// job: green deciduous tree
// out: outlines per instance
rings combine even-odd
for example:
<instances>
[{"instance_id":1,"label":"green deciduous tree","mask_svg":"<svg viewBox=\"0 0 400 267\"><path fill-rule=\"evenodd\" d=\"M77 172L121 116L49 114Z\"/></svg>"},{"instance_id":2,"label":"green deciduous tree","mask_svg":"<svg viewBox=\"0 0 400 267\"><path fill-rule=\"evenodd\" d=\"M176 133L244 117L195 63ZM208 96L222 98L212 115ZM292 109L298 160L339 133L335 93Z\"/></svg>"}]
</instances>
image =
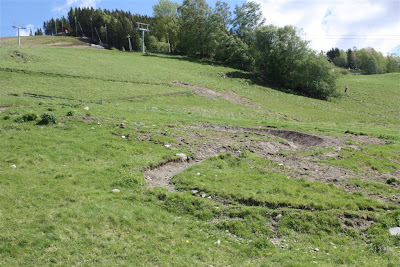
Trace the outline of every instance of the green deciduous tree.
<instances>
[{"instance_id":1,"label":"green deciduous tree","mask_svg":"<svg viewBox=\"0 0 400 267\"><path fill-rule=\"evenodd\" d=\"M347 66L347 55L345 51L344 50L340 50L339 52L339 56L335 57L333 60L334 65L339 66L337 67L341 67L343 68Z\"/></svg>"},{"instance_id":2,"label":"green deciduous tree","mask_svg":"<svg viewBox=\"0 0 400 267\"><path fill-rule=\"evenodd\" d=\"M179 35L179 40L180 40L178 48L183 53L193 55L197 55L201 57L208 56L207 50L210 46L210 42L213 36L210 33L211 29L211 25L209 19L211 15L211 9L205 0L184 0L182 5L179 9L181 16L181 27Z\"/></svg>"},{"instance_id":3,"label":"green deciduous tree","mask_svg":"<svg viewBox=\"0 0 400 267\"><path fill-rule=\"evenodd\" d=\"M178 12L179 4L172 2L168 0L160 0L159 3L153 6L153 15L155 19L155 27L157 36L159 40L164 40L170 43L173 51L178 42L178 35L180 27Z\"/></svg>"},{"instance_id":4,"label":"green deciduous tree","mask_svg":"<svg viewBox=\"0 0 400 267\"><path fill-rule=\"evenodd\" d=\"M250 1L245 3L241 6L236 5L234 12L233 27L233 32L248 43L251 41L251 36L254 30L258 27L265 23L265 19L263 17L261 10L260 4Z\"/></svg>"},{"instance_id":5,"label":"green deciduous tree","mask_svg":"<svg viewBox=\"0 0 400 267\"><path fill-rule=\"evenodd\" d=\"M347 55L347 67L354 69L358 68L357 59L356 49L355 48L353 52L351 49L348 49L346 53Z\"/></svg>"},{"instance_id":6,"label":"green deciduous tree","mask_svg":"<svg viewBox=\"0 0 400 267\"><path fill-rule=\"evenodd\" d=\"M254 55L255 61L255 70L266 80L278 86L288 88L307 95L323 99L336 94L335 76L329 63L323 55L318 56L308 48L308 43L300 38L297 29L291 26L286 26L281 28L271 25L260 27L256 30L255 35Z\"/></svg>"},{"instance_id":7,"label":"green deciduous tree","mask_svg":"<svg viewBox=\"0 0 400 267\"><path fill-rule=\"evenodd\" d=\"M386 57L386 71L387 73L400 72L400 57L395 55L396 54L391 54Z\"/></svg>"}]
</instances>

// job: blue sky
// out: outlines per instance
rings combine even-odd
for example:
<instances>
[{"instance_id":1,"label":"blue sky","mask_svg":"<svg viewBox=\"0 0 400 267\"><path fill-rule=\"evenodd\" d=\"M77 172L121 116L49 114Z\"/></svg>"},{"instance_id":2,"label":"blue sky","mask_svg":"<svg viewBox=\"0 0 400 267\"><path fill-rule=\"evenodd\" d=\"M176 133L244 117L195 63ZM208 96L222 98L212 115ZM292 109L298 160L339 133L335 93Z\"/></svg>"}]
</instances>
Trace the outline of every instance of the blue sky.
<instances>
[{"instance_id":1,"label":"blue sky","mask_svg":"<svg viewBox=\"0 0 400 267\"><path fill-rule=\"evenodd\" d=\"M333 47L338 47L345 50L355 46L359 49L366 47L372 47L384 54L395 52L400 56L400 0L252 0L260 4L267 24L273 24L279 26L292 25L303 29L303 37L310 41L310 48L319 51L327 51ZM17 31L11 27L15 24L35 30L52 17L60 17L67 14L70 6L91 6L104 9L118 9L135 13L151 15L153 5L159 2L158 0L24 0L0 0L0 37L15 36ZM228 3L232 10L235 5L241 5L247 0L221 0ZM207 0L209 5L214 6L217 0ZM183 0L174 0L181 5ZM22 33L29 34L29 29Z\"/></svg>"},{"instance_id":2,"label":"blue sky","mask_svg":"<svg viewBox=\"0 0 400 267\"><path fill-rule=\"evenodd\" d=\"M53 17L61 17L62 14L66 15L70 6L94 6L95 8L110 9L117 9L127 11L131 11L131 13L138 13L144 15L152 15L152 6L158 3L158 0L76 0L0 0L0 37L15 36L17 31L11 27L14 25L20 25L26 27L32 28L36 31L37 27L42 27L44 21L46 21ZM236 4L241 5L247 1L245 0L225 0L232 9ZM213 7L215 4L216 0L208 0L207 3ZM177 0L173 1L181 4L183 0Z\"/></svg>"}]
</instances>

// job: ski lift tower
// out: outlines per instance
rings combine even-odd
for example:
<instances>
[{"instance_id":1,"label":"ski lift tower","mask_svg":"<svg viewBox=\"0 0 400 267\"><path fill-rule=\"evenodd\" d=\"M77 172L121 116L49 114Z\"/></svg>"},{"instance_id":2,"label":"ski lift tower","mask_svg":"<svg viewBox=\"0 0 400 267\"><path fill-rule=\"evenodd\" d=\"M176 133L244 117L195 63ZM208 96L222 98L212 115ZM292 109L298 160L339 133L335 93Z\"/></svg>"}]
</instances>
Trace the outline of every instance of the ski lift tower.
<instances>
[{"instance_id":1,"label":"ski lift tower","mask_svg":"<svg viewBox=\"0 0 400 267\"><path fill-rule=\"evenodd\" d=\"M150 26L149 24L141 23L137 22L137 26L138 24L137 30L142 32L142 53L145 53L145 32L149 32L150 31L149 26Z\"/></svg>"}]
</instances>

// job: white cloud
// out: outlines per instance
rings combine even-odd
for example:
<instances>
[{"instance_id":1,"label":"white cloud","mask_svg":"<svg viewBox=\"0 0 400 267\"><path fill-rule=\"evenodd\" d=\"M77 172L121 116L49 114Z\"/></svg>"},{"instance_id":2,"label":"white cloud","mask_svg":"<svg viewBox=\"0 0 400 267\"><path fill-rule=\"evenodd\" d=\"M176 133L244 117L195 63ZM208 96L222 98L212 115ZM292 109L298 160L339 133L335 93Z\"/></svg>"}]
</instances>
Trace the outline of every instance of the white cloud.
<instances>
[{"instance_id":1,"label":"white cloud","mask_svg":"<svg viewBox=\"0 0 400 267\"><path fill-rule=\"evenodd\" d=\"M370 46L383 53L392 52L400 43L400 1L392 0L317 0L252 0L261 4L262 11L268 24L272 24L280 26L289 25L293 25L299 28L303 28L305 35L305 39L310 40L310 47L318 51L322 50L326 51L334 47L338 47L342 49L346 49L354 47L361 48Z\"/></svg>"},{"instance_id":2,"label":"white cloud","mask_svg":"<svg viewBox=\"0 0 400 267\"><path fill-rule=\"evenodd\" d=\"M24 27L26 29L20 29L20 36L29 36L30 32L31 29L33 34L34 34L35 30L35 28L33 24L29 24ZM16 31L15 36L18 36L18 31L16 28Z\"/></svg>"},{"instance_id":3,"label":"white cloud","mask_svg":"<svg viewBox=\"0 0 400 267\"><path fill-rule=\"evenodd\" d=\"M65 0L65 2L63 5L59 6L53 8L53 12L57 12L62 14L66 14L69 11L70 7L79 7L83 8L84 7L92 7L96 8L96 4L97 5L102 1L100 0Z\"/></svg>"}]
</instances>

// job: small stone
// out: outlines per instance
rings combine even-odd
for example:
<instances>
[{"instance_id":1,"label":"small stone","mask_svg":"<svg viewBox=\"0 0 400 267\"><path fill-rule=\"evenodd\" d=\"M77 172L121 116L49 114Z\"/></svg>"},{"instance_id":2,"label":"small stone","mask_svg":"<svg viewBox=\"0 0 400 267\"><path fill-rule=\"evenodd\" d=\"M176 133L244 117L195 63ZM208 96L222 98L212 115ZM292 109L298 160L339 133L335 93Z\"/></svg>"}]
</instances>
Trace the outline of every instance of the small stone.
<instances>
[{"instance_id":1,"label":"small stone","mask_svg":"<svg viewBox=\"0 0 400 267\"><path fill-rule=\"evenodd\" d=\"M200 175L199 171L196 175L200 176L198 175Z\"/></svg>"},{"instance_id":2,"label":"small stone","mask_svg":"<svg viewBox=\"0 0 400 267\"><path fill-rule=\"evenodd\" d=\"M281 164L277 164L280 166L284 166L284 164L280 163Z\"/></svg>"},{"instance_id":3,"label":"small stone","mask_svg":"<svg viewBox=\"0 0 400 267\"><path fill-rule=\"evenodd\" d=\"M193 190L191 191L194 196L196 194L200 191L197 190Z\"/></svg>"},{"instance_id":4,"label":"small stone","mask_svg":"<svg viewBox=\"0 0 400 267\"><path fill-rule=\"evenodd\" d=\"M282 218L282 214L278 214L275 218L276 221L278 221Z\"/></svg>"},{"instance_id":5,"label":"small stone","mask_svg":"<svg viewBox=\"0 0 400 267\"><path fill-rule=\"evenodd\" d=\"M164 147L168 148L172 146L170 144L166 144L165 143Z\"/></svg>"},{"instance_id":6,"label":"small stone","mask_svg":"<svg viewBox=\"0 0 400 267\"><path fill-rule=\"evenodd\" d=\"M222 242L218 239L217 241L216 241L217 246L218 245Z\"/></svg>"},{"instance_id":7,"label":"small stone","mask_svg":"<svg viewBox=\"0 0 400 267\"><path fill-rule=\"evenodd\" d=\"M179 157L183 160L181 161L188 161L189 159L187 155L182 153L178 153L175 155Z\"/></svg>"},{"instance_id":8,"label":"small stone","mask_svg":"<svg viewBox=\"0 0 400 267\"><path fill-rule=\"evenodd\" d=\"M318 252L320 250L317 248L315 248L314 251Z\"/></svg>"},{"instance_id":9,"label":"small stone","mask_svg":"<svg viewBox=\"0 0 400 267\"><path fill-rule=\"evenodd\" d=\"M212 197L210 196L208 196L208 199L212 199Z\"/></svg>"},{"instance_id":10,"label":"small stone","mask_svg":"<svg viewBox=\"0 0 400 267\"><path fill-rule=\"evenodd\" d=\"M205 196L207 195L203 193L201 196L203 198L207 197Z\"/></svg>"},{"instance_id":11,"label":"small stone","mask_svg":"<svg viewBox=\"0 0 400 267\"><path fill-rule=\"evenodd\" d=\"M118 189L114 189L110 191L114 193L119 193L121 191Z\"/></svg>"},{"instance_id":12,"label":"small stone","mask_svg":"<svg viewBox=\"0 0 400 267\"><path fill-rule=\"evenodd\" d=\"M10 165L11 168L15 168L18 167L14 164Z\"/></svg>"},{"instance_id":13,"label":"small stone","mask_svg":"<svg viewBox=\"0 0 400 267\"><path fill-rule=\"evenodd\" d=\"M89 107L84 107L84 110L88 111L89 109Z\"/></svg>"},{"instance_id":14,"label":"small stone","mask_svg":"<svg viewBox=\"0 0 400 267\"><path fill-rule=\"evenodd\" d=\"M90 128L93 130L96 128L92 127Z\"/></svg>"},{"instance_id":15,"label":"small stone","mask_svg":"<svg viewBox=\"0 0 400 267\"><path fill-rule=\"evenodd\" d=\"M393 227L395 228L390 228L389 231L392 236L399 235L400 235L400 227Z\"/></svg>"}]
</instances>

